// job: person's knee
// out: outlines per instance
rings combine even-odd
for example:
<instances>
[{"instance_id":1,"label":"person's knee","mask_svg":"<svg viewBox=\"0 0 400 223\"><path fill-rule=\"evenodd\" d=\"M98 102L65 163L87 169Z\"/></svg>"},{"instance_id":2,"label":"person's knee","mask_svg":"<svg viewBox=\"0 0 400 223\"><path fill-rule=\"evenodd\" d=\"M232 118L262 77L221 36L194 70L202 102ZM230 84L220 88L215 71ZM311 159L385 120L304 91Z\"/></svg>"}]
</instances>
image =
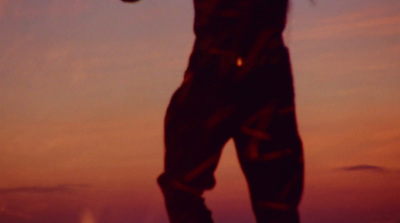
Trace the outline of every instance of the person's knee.
<instances>
[{"instance_id":1,"label":"person's knee","mask_svg":"<svg viewBox=\"0 0 400 223\"><path fill-rule=\"evenodd\" d=\"M179 180L169 177L167 174L163 173L156 179L164 195L167 209L169 217L171 222L178 223L212 223L211 213L206 207L204 203L204 199L202 197L203 190L195 188L179 181Z\"/></svg>"},{"instance_id":2,"label":"person's knee","mask_svg":"<svg viewBox=\"0 0 400 223\"><path fill-rule=\"evenodd\" d=\"M188 195L196 197L201 197L204 190L202 189L197 188L190 185L177 179L172 178L167 175L168 174L162 173L157 179L158 184L160 187L163 193L166 197L173 196L183 196Z\"/></svg>"}]
</instances>

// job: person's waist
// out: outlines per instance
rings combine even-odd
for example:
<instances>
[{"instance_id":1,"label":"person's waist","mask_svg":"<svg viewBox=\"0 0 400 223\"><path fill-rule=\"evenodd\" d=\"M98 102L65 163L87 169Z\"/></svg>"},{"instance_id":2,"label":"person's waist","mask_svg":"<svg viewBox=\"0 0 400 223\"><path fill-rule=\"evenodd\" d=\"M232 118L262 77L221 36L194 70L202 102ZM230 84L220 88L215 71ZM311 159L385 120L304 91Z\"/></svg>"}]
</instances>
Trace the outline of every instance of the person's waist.
<instances>
[{"instance_id":1,"label":"person's waist","mask_svg":"<svg viewBox=\"0 0 400 223\"><path fill-rule=\"evenodd\" d=\"M244 56L250 52L255 50L260 51L272 51L276 49L284 46L284 42L281 33L278 33L269 31L265 31L256 36L250 37L251 36L243 37L230 37L220 38L210 35L196 38L196 41L194 46L194 50L199 51L206 53L213 54L217 54L223 56Z\"/></svg>"}]
</instances>

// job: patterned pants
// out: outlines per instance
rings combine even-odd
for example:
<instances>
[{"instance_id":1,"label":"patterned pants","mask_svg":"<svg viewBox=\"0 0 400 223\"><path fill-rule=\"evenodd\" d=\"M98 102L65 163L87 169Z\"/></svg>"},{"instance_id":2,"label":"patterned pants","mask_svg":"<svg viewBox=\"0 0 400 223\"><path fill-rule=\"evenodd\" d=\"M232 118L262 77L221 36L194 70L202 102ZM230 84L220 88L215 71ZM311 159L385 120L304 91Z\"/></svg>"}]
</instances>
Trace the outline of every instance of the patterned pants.
<instances>
[{"instance_id":1,"label":"patterned pants","mask_svg":"<svg viewBox=\"0 0 400 223\"><path fill-rule=\"evenodd\" d=\"M300 200L303 184L303 165L302 144L298 134L296 123L292 77L288 52L285 46L281 45L272 51L268 50L260 54L254 59L238 58L234 53L213 51L207 51L194 49L182 84L172 97L165 119L165 172L157 179L164 195L169 218L171 223L212 223L211 212L205 207L202 195L204 190L213 188L215 184L214 173L224 145L230 138L234 139L241 167L246 177L251 196L252 206L258 223L297 223L299 220L297 208Z\"/></svg>"}]
</instances>

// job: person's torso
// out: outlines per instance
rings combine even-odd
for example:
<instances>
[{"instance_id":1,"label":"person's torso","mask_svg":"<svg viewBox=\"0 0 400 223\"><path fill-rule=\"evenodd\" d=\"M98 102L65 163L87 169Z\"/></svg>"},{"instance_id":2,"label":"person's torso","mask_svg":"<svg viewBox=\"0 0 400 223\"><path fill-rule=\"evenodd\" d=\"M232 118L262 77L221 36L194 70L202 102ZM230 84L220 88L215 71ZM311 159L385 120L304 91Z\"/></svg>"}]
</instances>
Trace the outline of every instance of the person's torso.
<instances>
[{"instance_id":1,"label":"person's torso","mask_svg":"<svg viewBox=\"0 0 400 223\"><path fill-rule=\"evenodd\" d=\"M270 42L277 41L277 39L281 39L281 35L285 26L287 9L288 5L288 0L194 0L195 14L194 29L196 37L196 47L200 49L204 48L208 50L212 48L217 50L234 51L245 54L262 38L266 45Z\"/></svg>"}]
</instances>

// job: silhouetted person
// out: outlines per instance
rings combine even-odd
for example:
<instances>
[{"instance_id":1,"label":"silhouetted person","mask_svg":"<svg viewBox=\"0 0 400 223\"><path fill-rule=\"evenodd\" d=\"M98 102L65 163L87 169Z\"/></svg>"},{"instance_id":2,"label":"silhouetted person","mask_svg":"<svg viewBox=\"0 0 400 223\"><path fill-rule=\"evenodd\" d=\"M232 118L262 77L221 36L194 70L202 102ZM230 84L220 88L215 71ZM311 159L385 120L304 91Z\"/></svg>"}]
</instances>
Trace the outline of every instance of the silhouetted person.
<instances>
[{"instance_id":1,"label":"silhouetted person","mask_svg":"<svg viewBox=\"0 0 400 223\"><path fill-rule=\"evenodd\" d=\"M303 166L302 145L297 131L291 70L288 52L281 37L286 23L288 0L194 0L195 14L194 28L196 39L183 82L172 97L165 117L165 172L157 179L165 198L168 215L171 223L212 223L211 212L205 207L202 195L204 190L213 188L215 184L214 173L224 145L230 138L234 140L242 169L246 177L251 195L252 206L258 223L299 223L297 208L301 197L303 181Z\"/></svg>"}]
</instances>

